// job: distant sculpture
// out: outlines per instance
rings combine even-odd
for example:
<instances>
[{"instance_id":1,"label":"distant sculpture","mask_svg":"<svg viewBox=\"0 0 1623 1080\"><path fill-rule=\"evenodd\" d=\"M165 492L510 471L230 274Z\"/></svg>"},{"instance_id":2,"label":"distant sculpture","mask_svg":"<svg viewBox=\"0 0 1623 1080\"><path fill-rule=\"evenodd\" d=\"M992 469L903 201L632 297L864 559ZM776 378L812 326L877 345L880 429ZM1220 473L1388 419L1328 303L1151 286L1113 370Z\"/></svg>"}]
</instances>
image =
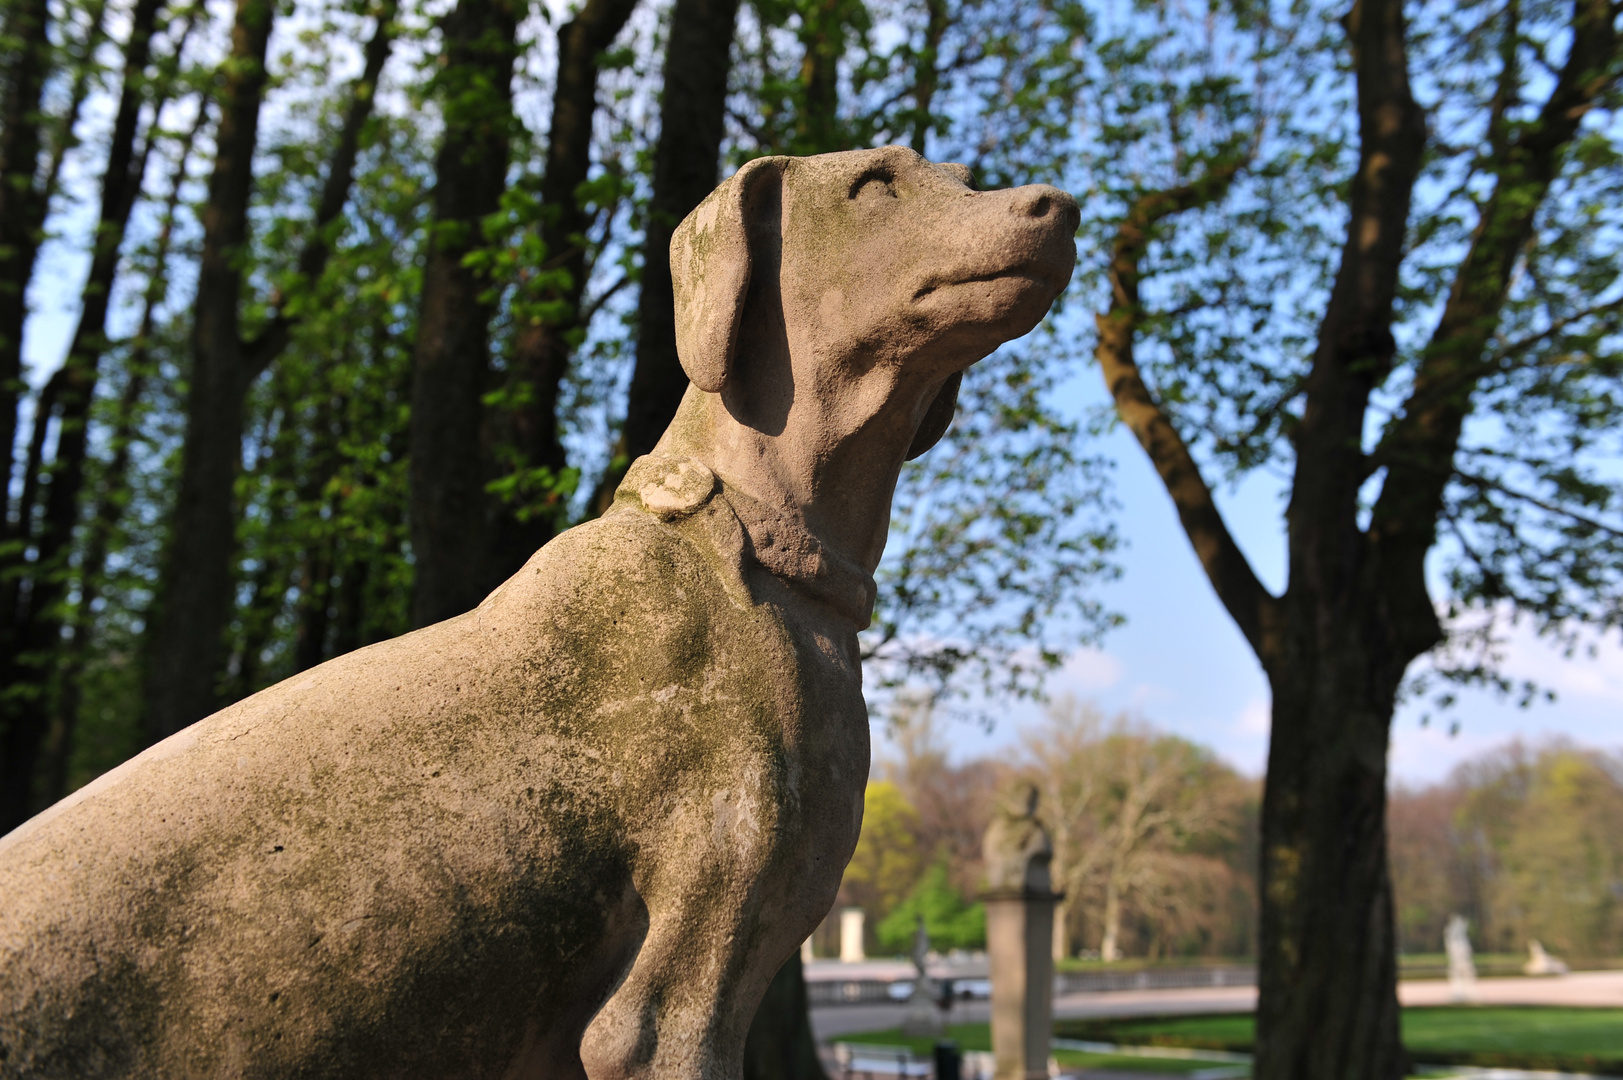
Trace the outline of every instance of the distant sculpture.
<instances>
[{"instance_id":1,"label":"distant sculpture","mask_svg":"<svg viewBox=\"0 0 1623 1080\"><path fill-rule=\"evenodd\" d=\"M558 536L470 613L330 661L211 716L143 753L0 840L0 1078L373 1076L722 1079L739 1075L746 1031L770 979L828 911L858 835L870 750L856 633L868 624L898 470L946 432L963 370L1040 320L1071 274L1079 215L1071 197L1045 185L975 193L964 170L893 147L803 159L761 158L741 168L679 226L670 249L680 361L692 381L656 451L632 464L607 515Z\"/></svg>"},{"instance_id":2,"label":"distant sculpture","mask_svg":"<svg viewBox=\"0 0 1623 1080\"><path fill-rule=\"evenodd\" d=\"M1047 1077L1053 1024L1053 911L1060 896L1052 890L1050 863L1054 854L1050 837L1038 818L1038 792L1034 785L1020 784L999 803L983 839L983 858L989 886L983 895L987 916L987 935L992 987L992 1037L996 1080L1036 1080Z\"/></svg>"},{"instance_id":3,"label":"distant sculpture","mask_svg":"<svg viewBox=\"0 0 1623 1080\"><path fill-rule=\"evenodd\" d=\"M1448 979L1450 1000L1457 1002L1470 1002L1476 1000L1476 973L1466 919L1456 913L1450 917L1445 929L1445 950L1448 962Z\"/></svg>"},{"instance_id":4,"label":"distant sculpture","mask_svg":"<svg viewBox=\"0 0 1623 1080\"><path fill-rule=\"evenodd\" d=\"M930 942L924 918L918 915L911 958L915 968L915 977L909 999L909 1009L902 1025L903 1034L912 1037L936 1036L942 1033L944 1025L933 990L933 982L925 969L930 949Z\"/></svg>"},{"instance_id":5,"label":"distant sculpture","mask_svg":"<svg viewBox=\"0 0 1623 1080\"><path fill-rule=\"evenodd\" d=\"M1524 973L1531 976L1550 976L1567 974L1570 968L1565 962L1548 954L1537 938L1529 941L1529 958L1523 967Z\"/></svg>"},{"instance_id":6,"label":"distant sculpture","mask_svg":"<svg viewBox=\"0 0 1623 1080\"><path fill-rule=\"evenodd\" d=\"M989 893L1014 892L1047 895L1051 893L1051 865L1053 850L1050 838L1037 816L1039 793L1033 784L1019 784L1001 800L983 839L983 860L986 870Z\"/></svg>"}]
</instances>

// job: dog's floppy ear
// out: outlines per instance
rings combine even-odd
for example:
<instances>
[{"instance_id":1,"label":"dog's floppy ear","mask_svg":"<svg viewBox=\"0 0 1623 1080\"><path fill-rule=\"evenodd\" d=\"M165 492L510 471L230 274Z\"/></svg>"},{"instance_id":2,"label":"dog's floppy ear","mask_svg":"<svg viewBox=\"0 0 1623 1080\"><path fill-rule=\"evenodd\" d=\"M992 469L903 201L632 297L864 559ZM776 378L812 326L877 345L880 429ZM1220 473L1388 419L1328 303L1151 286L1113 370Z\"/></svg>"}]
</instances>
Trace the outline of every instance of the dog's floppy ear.
<instances>
[{"instance_id":1,"label":"dog's floppy ear","mask_svg":"<svg viewBox=\"0 0 1623 1080\"><path fill-rule=\"evenodd\" d=\"M693 384L706 392L720 392L731 370L752 268L749 232L753 211L764 183L780 181L786 157L766 157L746 163L682 221L671 238L670 259L675 305L676 342L680 363Z\"/></svg>"},{"instance_id":2,"label":"dog's floppy ear","mask_svg":"<svg viewBox=\"0 0 1623 1080\"><path fill-rule=\"evenodd\" d=\"M943 385L927 410L924 418L907 452L906 460L913 460L931 449L945 434L954 418L956 403L963 376L961 371L950 376Z\"/></svg>"}]
</instances>

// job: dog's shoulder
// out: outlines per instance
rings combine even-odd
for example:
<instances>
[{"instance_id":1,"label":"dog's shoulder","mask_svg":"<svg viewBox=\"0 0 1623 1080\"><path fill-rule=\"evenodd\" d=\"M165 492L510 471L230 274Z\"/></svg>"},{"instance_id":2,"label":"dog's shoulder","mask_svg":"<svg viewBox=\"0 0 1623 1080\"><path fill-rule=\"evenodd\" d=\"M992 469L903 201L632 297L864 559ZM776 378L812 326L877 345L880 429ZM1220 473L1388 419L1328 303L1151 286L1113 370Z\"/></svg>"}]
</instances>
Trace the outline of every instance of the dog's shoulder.
<instances>
[{"instance_id":1,"label":"dog's shoulder","mask_svg":"<svg viewBox=\"0 0 1623 1080\"><path fill-rule=\"evenodd\" d=\"M671 521L622 500L599 518L568 529L535 553L521 570L492 594L480 608L492 616L522 608L525 619L563 619L573 622L592 612L623 611L634 621L657 612L661 621L730 609L741 612L753 607L740 579L741 530L724 506L700 508L700 513Z\"/></svg>"}]
</instances>

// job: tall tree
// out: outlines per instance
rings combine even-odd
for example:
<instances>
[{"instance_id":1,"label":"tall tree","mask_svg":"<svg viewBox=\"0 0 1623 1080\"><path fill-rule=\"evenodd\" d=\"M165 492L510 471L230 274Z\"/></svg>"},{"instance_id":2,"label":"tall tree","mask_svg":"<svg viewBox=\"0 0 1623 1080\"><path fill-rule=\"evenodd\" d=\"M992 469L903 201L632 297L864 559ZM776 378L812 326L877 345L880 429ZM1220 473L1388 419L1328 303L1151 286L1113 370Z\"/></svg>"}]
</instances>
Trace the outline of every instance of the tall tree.
<instances>
[{"instance_id":1,"label":"tall tree","mask_svg":"<svg viewBox=\"0 0 1623 1080\"><path fill-rule=\"evenodd\" d=\"M238 0L231 51L221 71L215 162L202 215L203 240L193 334L186 430L177 497L163 573L151 620L147 688L147 733L152 740L168 736L213 711L232 596L232 556L235 549L234 487L241 460L245 394L286 345L299 316L296 301L302 284L319 279L331 254L330 230L347 201L361 135L374 104L376 86L392 45L395 2L387 0L376 13L376 24L333 151L308 240L299 253L295 283L281 298L272 320L254 337L246 340L241 329L242 290L261 102L267 82L266 54L274 13L272 0Z\"/></svg>"},{"instance_id":2,"label":"tall tree","mask_svg":"<svg viewBox=\"0 0 1623 1080\"><path fill-rule=\"evenodd\" d=\"M37 755L51 722L53 704L49 693L63 627L63 612L58 609L69 578L68 557L79 513L88 444L89 415L104 351L113 286L126 229L139 192L157 130L196 13L185 20L160 83L150 97L153 120L143 147L136 148L141 109L148 101L151 46L161 7L161 0L139 0L131 12L120 93L102 179L100 206L86 282L81 292L80 315L63 365L52 377L37 403L19 508L19 539L33 541L35 551L13 612L15 627L7 638L13 652L0 661L13 672L13 724L17 733L16 750L8 760L16 772L6 785L9 791L30 795ZM36 533L34 506L45 466L41 452L47 425L56 421L56 448ZM5 806L0 823L19 821L41 803L30 797L22 804Z\"/></svg>"},{"instance_id":3,"label":"tall tree","mask_svg":"<svg viewBox=\"0 0 1623 1080\"><path fill-rule=\"evenodd\" d=\"M47 200L37 180L45 124L42 97L54 60L48 32L49 6L46 0L20 0L10 7L0 42L5 68L0 73L0 440L9 479L18 421L17 411L22 384L22 340L26 314L26 294L42 236Z\"/></svg>"},{"instance_id":4,"label":"tall tree","mask_svg":"<svg viewBox=\"0 0 1623 1080\"><path fill-rule=\"evenodd\" d=\"M637 320L637 351L622 429L609 466L596 491L592 504L598 513L606 509L625 470L634 459L651 451L674 415L687 384L676 350L674 298L669 259L670 239L676 227L718 184L728 78L739 0L676 0L672 13L664 68L659 135L654 155L653 186L645 228L644 257Z\"/></svg>"},{"instance_id":5,"label":"tall tree","mask_svg":"<svg viewBox=\"0 0 1623 1080\"><path fill-rule=\"evenodd\" d=\"M809 1000L801 957L797 951L782 967L771 982L746 1037L743 1074L746 1080L826 1080L809 1020Z\"/></svg>"},{"instance_id":6,"label":"tall tree","mask_svg":"<svg viewBox=\"0 0 1623 1080\"><path fill-rule=\"evenodd\" d=\"M490 555L490 586L512 574L558 530L573 490L565 450L559 438L559 399L573 351L584 334L589 313L581 307L590 271L588 230L592 223L583 187L588 181L602 54L612 45L635 8L636 0L590 0L559 30L557 68L544 171L539 187L539 265L534 267L530 287L514 304L516 331L501 405L489 411L494 473L511 481L499 487Z\"/></svg>"},{"instance_id":7,"label":"tall tree","mask_svg":"<svg viewBox=\"0 0 1623 1080\"><path fill-rule=\"evenodd\" d=\"M9 8L0 47L4 52L5 69L0 72L0 445L9 492L23 378L22 337L27 315L26 293L42 237L48 199L37 180L43 128L42 97L53 59L47 29L49 14L46 0L25 0ZM10 689L20 673L14 664L18 645L11 615L18 600L22 543L14 538L26 522L0 522L0 618L0 728L0 829L5 829L25 815L39 735L19 718L28 696Z\"/></svg>"},{"instance_id":8,"label":"tall tree","mask_svg":"<svg viewBox=\"0 0 1623 1080\"><path fill-rule=\"evenodd\" d=\"M412 611L415 625L427 625L467 611L481 600L490 587L485 458L482 452L483 400L490 386L490 323L495 307L494 289L484 272L469 260L485 247L484 222L497 211L506 186L513 130L512 83L519 5L508 0L460 0L443 22L443 63L435 79L444 119L444 132L436 163L432 233L422 289L411 390L411 530L416 569Z\"/></svg>"},{"instance_id":9,"label":"tall tree","mask_svg":"<svg viewBox=\"0 0 1623 1080\"><path fill-rule=\"evenodd\" d=\"M1428 159L1427 118L1410 89L1411 36L1397 0L1357 0L1343 24L1352 55L1357 162L1343 198L1348 222L1306 364L1263 368L1226 310L1243 310L1254 334L1288 318L1278 294L1246 309L1242 272L1207 294L1199 281L1172 298L1142 292L1151 252L1183 256L1174 221L1219 205L1248 164L1245 155L1204 153L1183 158L1184 183L1134 193L1115 229L1096 355L1119 414L1156 467L1215 592L1256 654L1273 689L1272 737L1263 806L1257 1074L1260 1080L1321 1076L1388 1080L1405 1075L1396 996L1396 942L1385 825L1388 733L1401 684L1411 665L1446 640L1426 564L1447 529L1448 587L1455 605L1526 610L1553 632L1574 622L1616 624L1617 527L1604 520L1620 492L1582 463L1597 419L1615 424L1616 332L1599 292L1617 274L1614 255L1589 243L1595 214L1612 209L1604 169L1618 151L1586 118L1613 92L1618 74L1617 12L1602 0L1577 0L1564 21L1544 12L1535 31L1515 0L1434 15L1424 39L1442 116L1475 115L1474 136L1431 148L1441 194L1417 226L1410 215ZM1200 444L1234 469L1294 459L1286 521L1289 578L1281 596L1265 588L1227 527L1195 451ZM1256 221L1225 205L1206 234L1206 260L1234 248L1222 228ZM1295 151L1256 165L1260 184L1326 159ZM1523 60L1566 51L1547 84L1526 73ZM1272 233L1311 248L1305 208L1293 227ZM1157 342L1146 361L1134 348L1140 337ZM1253 233L1252 261L1269 244ZM1497 70L1484 94L1479 73ZM1481 662L1460 673L1483 678Z\"/></svg>"}]
</instances>

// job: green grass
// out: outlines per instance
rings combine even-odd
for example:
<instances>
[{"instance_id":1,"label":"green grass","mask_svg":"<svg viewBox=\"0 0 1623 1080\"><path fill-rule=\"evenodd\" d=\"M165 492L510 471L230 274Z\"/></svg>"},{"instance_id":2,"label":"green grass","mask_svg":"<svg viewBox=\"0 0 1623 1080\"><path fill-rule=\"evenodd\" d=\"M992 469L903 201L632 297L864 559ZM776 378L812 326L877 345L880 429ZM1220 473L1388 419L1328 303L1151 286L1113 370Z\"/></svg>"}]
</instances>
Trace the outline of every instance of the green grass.
<instances>
[{"instance_id":1,"label":"green grass","mask_svg":"<svg viewBox=\"0 0 1623 1080\"><path fill-rule=\"evenodd\" d=\"M1578 1070L1623 1076L1623 1009L1595 1008L1453 1006L1404 1009L1403 1028L1406 1045L1417 1062L1429 1064L1461 1064ZM1058 1036L1143 1045L1172 1045L1249 1052L1253 1037L1253 1018L1247 1014L1062 1022L1056 1025Z\"/></svg>"},{"instance_id":2,"label":"green grass","mask_svg":"<svg viewBox=\"0 0 1623 1080\"><path fill-rule=\"evenodd\" d=\"M1193 1072L1214 1067L1214 1062L1208 1060L1150 1059L1120 1055L1088 1053L1072 1051L1056 1051L1054 1056L1062 1066L1073 1067L1108 1068L1128 1072L1143 1072L1165 1075ZM929 1056L936 1040L930 1037L907 1037L898 1028L885 1031L869 1032L833 1040L854 1045L909 1046L917 1055ZM944 1037L957 1043L961 1050L987 1051L991 1049L989 1024L984 1023L950 1025Z\"/></svg>"}]
</instances>

